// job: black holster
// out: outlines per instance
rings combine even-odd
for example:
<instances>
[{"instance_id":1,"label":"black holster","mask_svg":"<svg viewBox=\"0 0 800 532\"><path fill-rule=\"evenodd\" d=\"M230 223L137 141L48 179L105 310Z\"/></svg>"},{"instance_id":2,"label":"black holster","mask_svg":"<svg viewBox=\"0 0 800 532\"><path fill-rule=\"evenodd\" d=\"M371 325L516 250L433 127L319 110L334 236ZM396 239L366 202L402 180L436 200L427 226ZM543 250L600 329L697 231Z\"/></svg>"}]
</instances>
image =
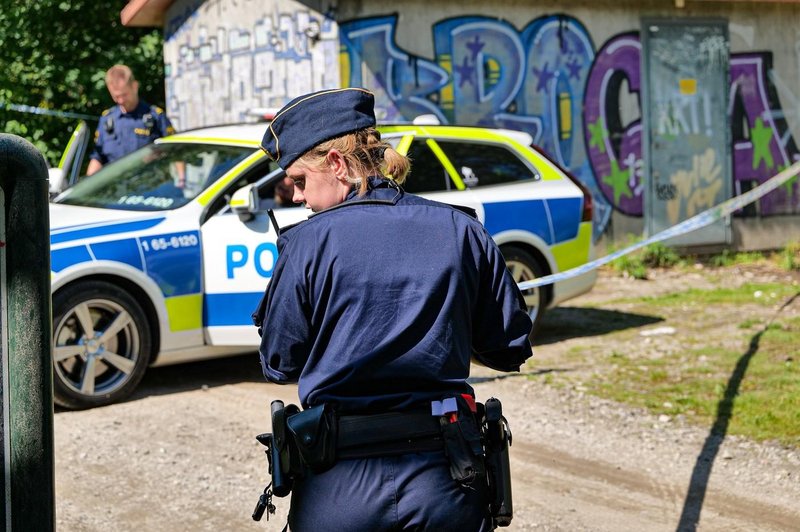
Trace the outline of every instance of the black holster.
<instances>
[{"instance_id":1,"label":"black holster","mask_svg":"<svg viewBox=\"0 0 800 532\"><path fill-rule=\"evenodd\" d=\"M285 497L291 492L294 479L298 477L301 471L299 454L286 428L287 420L297 414L301 410L295 405L291 404L285 407L283 401L275 400L271 404L272 433L267 433L257 436L258 441L267 447L267 454L272 482L272 494L278 497Z\"/></svg>"},{"instance_id":2,"label":"black holster","mask_svg":"<svg viewBox=\"0 0 800 532\"><path fill-rule=\"evenodd\" d=\"M502 414L502 406L499 400L495 398L490 398L484 403L485 414L483 427L487 475L490 498L490 513L496 526L501 527L509 526L513 516L509 448L512 438L507 421Z\"/></svg>"}]
</instances>

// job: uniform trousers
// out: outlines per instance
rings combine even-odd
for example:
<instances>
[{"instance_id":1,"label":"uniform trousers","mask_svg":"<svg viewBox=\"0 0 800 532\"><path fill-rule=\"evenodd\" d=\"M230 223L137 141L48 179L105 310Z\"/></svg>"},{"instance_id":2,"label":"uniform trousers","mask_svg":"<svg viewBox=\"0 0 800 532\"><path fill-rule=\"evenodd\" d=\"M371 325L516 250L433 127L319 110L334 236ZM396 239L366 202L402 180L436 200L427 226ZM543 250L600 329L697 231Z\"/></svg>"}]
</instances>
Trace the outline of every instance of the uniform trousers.
<instances>
[{"instance_id":1,"label":"uniform trousers","mask_svg":"<svg viewBox=\"0 0 800 532\"><path fill-rule=\"evenodd\" d=\"M300 481L296 481L293 488L289 516L289 525L292 532L329 531L342 532L375 531L456 531L463 532L492 530L491 520L488 516L487 489L485 483L477 481L466 488L451 478L447 459L443 451L436 451L387 457L341 460L332 468L320 474L309 473Z\"/></svg>"}]
</instances>

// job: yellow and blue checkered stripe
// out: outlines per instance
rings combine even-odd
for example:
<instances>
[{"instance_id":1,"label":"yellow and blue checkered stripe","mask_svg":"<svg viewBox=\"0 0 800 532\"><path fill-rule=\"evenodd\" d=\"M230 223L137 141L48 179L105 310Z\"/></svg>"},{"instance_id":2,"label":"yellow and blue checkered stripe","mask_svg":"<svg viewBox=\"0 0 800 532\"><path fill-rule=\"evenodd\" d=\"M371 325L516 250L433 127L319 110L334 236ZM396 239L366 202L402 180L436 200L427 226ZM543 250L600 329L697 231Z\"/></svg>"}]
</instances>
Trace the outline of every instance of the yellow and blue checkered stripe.
<instances>
[{"instance_id":1,"label":"yellow and blue checkered stripe","mask_svg":"<svg viewBox=\"0 0 800 532\"><path fill-rule=\"evenodd\" d=\"M164 297L170 331L190 330L202 327L202 292L200 235L198 230L146 235L145 237L129 236L115 240L87 242L88 239L122 233L129 235L133 231L143 231L157 226L164 218L87 227L78 227L52 232L50 244L56 246L51 252L51 269L55 274L76 265L98 261L112 261L130 266L148 275L160 289Z\"/></svg>"}]
</instances>

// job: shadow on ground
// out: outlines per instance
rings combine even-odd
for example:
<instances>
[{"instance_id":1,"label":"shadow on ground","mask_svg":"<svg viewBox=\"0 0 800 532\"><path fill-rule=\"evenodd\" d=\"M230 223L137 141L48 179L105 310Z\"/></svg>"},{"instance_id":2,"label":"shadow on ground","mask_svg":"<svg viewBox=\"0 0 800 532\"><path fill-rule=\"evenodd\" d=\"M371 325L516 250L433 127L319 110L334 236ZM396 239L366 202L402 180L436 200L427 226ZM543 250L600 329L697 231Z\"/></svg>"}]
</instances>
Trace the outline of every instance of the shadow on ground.
<instances>
[{"instance_id":1,"label":"shadow on ground","mask_svg":"<svg viewBox=\"0 0 800 532\"><path fill-rule=\"evenodd\" d=\"M541 368L543 369L521 372L503 373L497 372L487 376L473 376L468 378L467 382L471 384L475 384L494 381L523 376L528 377L533 377L543 375L550 373L558 373L572 371L567 368Z\"/></svg>"},{"instance_id":2,"label":"shadow on ground","mask_svg":"<svg viewBox=\"0 0 800 532\"><path fill-rule=\"evenodd\" d=\"M696 459L677 529L678 532L696 532L699 523L708 487L710 476L722 444L727 434L730 421L733 416L736 399L752 358L758 353L762 336L784 309L788 307L800 297L800 291L784 302L767 324L751 338L747 351L740 356L733 372L730 376L722 398L718 403L716 416L701 451Z\"/></svg>"},{"instance_id":3,"label":"shadow on ground","mask_svg":"<svg viewBox=\"0 0 800 532\"><path fill-rule=\"evenodd\" d=\"M573 338L597 336L621 330L646 326L665 321L661 316L644 315L605 309L574 307L557 307L547 311L542 318L542 323L533 341L534 345L546 345Z\"/></svg>"},{"instance_id":4,"label":"shadow on ground","mask_svg":"<svg viewBox=\"0 0 800 532\"><path fill-rule=\"evenodd\" d=\"M240 355L154 368L148 368L141 382L131 396L118 403L124 403L140 400L147 397L165 395L195 390L205 387L209 388L245 382L265 383L257 352L250 354ZM71 411L54 404L54 414Z\"/></svg>"},{"instance_id":5,"label":"shadow on ground","mask_svg":"<svg viewBox=\"0 0 800 532\"><path fill-rule=\"evenodd\" d=\"M169 394L199 389L205 386L214 387L244 382L265 382L260 365L258 353L249 354L161 367L148 368L142 381L136 390L128 400L141 399L148 396Z\"/></svg>"},{"instance_id":6,"label":"shadow on ground","mask_svg":"<svg viewBox=\"0 0 800 532\"><path fill-rule=\"evenodd\" d=\"M136 390L125 402L139 400L149 396L170 394L199 389L204 386L214 387L243 382L265 382L257 353L249 354L148 369ZM572 307L558 307L550 310L544 315L542 325L533 343L537 345L544 345L558 342L566 339L601 335L619 330L644 326L663 321L662 317L642 315L603 309ZM489 377L472 377L469 382L474 383L502 378L506 375L498 375ZM528 375L567 371L562 368L539 369ZM508 376L520 376L519 372ZM57 407L56 412L62 411Z\"/></svg>"}]
</instances>

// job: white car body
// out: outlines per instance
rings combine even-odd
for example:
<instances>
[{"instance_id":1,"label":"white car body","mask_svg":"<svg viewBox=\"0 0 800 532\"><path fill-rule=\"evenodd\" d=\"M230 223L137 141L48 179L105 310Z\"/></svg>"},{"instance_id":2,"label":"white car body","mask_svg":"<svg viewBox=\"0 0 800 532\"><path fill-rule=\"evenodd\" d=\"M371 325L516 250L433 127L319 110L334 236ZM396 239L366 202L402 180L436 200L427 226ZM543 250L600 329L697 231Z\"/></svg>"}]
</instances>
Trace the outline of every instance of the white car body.
<instances>
[{"instance_id":1,"label":"white car body","mask_svg":"<svg viewBox=\"0 0 800 532\"><path fill-rule=\"evenodd\" d=\"M120 209L104 203L102 208L70 204L74 190L81 190L81 183L61 194L50 207L53 300L64 289L92 279L117 285L138 301L152 326L153 352L143 355L152 367L256 350L260 339L250 317L269 281L277 256L277 233L260 201L260 186L276 181L267 168L275 168L258 149L266 124L243 124L187 132L160 139L152 147L152 159L164 151L192 145L244 147L247 154L206 187L202 182L211 164L200 156L185 165L185 182L190 182L197 171L203 178L192 184L199 192L177 208L167 196L126 194L113 198ZM436 128L429 126L397 126L383 130L383 136L404 153L414 138L435 137L438 141L495 142L520 153L536 178L507 184L428 193L426 197L473 208L502 249L506 244L525 250L537 259L542 274L556 273L594 259L590 215L586 218L585 192L551 163L527 145L531 141L523 133L477 128ZM56 378L70 374L59 364L71 357L79 357L70 390L77 396L60 402L68 406L90 406L120 399L111 388L104 395L81 383L80 369L89 359L88 350L78 353L76 345L88 345L89 337L58 336L64 322L55 323ZM597 276L591 272L556 283L539 301L550 307L590 290ZM303 206L273 210L279 227L305 220L309 212ZM478 179L471 168L446 165L453 180L477 183ZM135 167L134 154L105 168ZM102 351L93 352L111 370L116 368L113 358L104 359ZM83 403L83 389L104 397ZM70 309L55 309L53 315L69 313ZM163 210L128 210L162 206ZM505 213L522 221L504 219ZM148 325L138 324L136 334ZM84 321L84 329L94 329Z\"/></svg>"}]
</instances>

